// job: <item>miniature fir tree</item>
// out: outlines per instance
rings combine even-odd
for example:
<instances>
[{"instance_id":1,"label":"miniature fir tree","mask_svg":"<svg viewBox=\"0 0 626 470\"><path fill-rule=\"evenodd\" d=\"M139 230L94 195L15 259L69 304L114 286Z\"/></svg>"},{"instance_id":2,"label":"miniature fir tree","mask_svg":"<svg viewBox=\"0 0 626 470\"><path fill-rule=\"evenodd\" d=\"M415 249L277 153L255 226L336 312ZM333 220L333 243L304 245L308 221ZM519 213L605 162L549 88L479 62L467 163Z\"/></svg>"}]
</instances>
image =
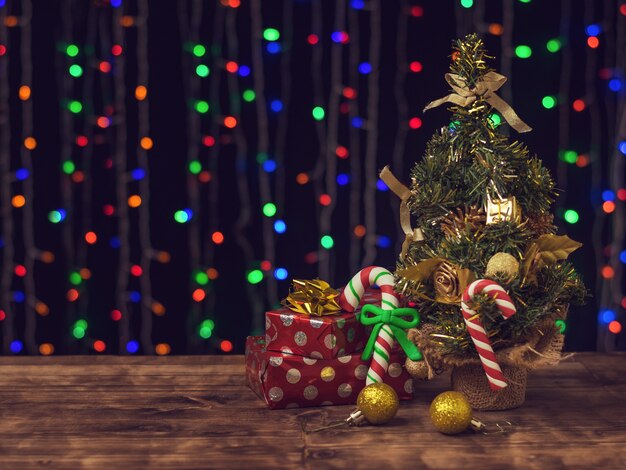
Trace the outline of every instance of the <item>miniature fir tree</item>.
<instances>
[{"instance_id":1,"label":"miniature fir tree","mask_svg":"<svg viewBox=\"0 0 626 470\"><path fill-rule=\"evenodd\" d=\"M396 269L396 289L416 303L440 356L475 357L476 351L468 334L460 308L461 297L466 286L476 279L492 279L507 290L517 309L516 314L504 322L492 298L478 294L472 307L479 315L495 349L522 343L530 336L539 334L538 325L552 324L565 318L569 304L582 302L586 292L583 283L567 259L568 255L582 245L567 237L557 235L550 209L556 195L554 183L549 173L536 156L531 156L523 143L511 140L499 131L504 119L521 132L530 130L495 93L505 79L488 67L483 42L475 34L454 42L450 74L445 76L453 89L453 94L431 105L451 103L451 123L431 137L423 159L413 168L410 195L406 202L424 239L411 242L401 256Z\"/></svg>"}]
</instances>

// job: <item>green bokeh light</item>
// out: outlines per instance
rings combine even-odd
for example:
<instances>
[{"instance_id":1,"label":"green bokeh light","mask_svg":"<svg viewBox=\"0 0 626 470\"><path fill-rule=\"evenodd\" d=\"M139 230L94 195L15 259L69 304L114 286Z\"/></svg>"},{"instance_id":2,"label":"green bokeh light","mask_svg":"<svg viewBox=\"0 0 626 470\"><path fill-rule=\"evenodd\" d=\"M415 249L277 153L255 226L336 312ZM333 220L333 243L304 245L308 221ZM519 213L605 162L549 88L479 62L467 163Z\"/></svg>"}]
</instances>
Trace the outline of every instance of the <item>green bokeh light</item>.
<instances>
[{"instance_id":1,"label":"green bokeh light","mask_svg":"<svg viewBox=\"0 0 626 470\"><path fill-rule=\"evenodd\" d=\"M74 64L69 67L69 74L74 77L77 78L82 76L83 74L83 70L81 66L77 64Z\"/></svg>"},{"instance_id":2,"label":"green bokeh light","mask_svg":"<svg viewBox=\"0 0 626 470\"><path fill-rule=\"evenodd\" d=\"M267 217L271 217L275 215L277 211L276 205L272 203L266 203L263 207L263 214Z\"/></svg>"},{"instance_id":3,"label":"green bokeh light","mask_svg":"<svg viewBox=\"0 0 626 470\"><path fill-rule=\"evenodd\" d=\"M532 55L532 50L529 46L525 45L520 45L515 48L515 53L517 57L523 59L530 58Z\"/></svg>"},{"instance_id":4,"label":"green bokeh light","mask_svg":"<svg viewBox=\"0 0 626 470\"><path fill-rule=\"evenodd\" d=\"M255 92L253 90L249 89L248 89L244 91L242 96L244 101L249 102L251 102L255 100L256 96Z\"/></svg>"},{"instance_id":5,"label":"green bokeh light","mask_svg":"<svg viewBox=\"0 0 626 470\"><path fill-rule=\"evenodd\" d=\"M196 67L196 74L201 77L204 78L210 75L210 71L209 67L203 64L201 64Z\"/></svg>"},{"instance_id":6,"label":"green bokeh light","mask_svg":"<svg viewBox=\"0 0 626 470\"><path fill-rule=\"evenodd\" d=\"M202 57L205 55L206 51L206 47L200 44L196 44L193 48L192 53L197 57Z\"/></svg>"},{"instance_id":7,"label":"green bokeh light","mask_svg":"<svg viewBox=\"0 0 626 470\"><path fill-rule=\"evenodd\" d=\"M195 278L196 283L200 285L204 285L208 284L209 280L208 276L205 272L199 271L201 272L196 273Z\"/></svg>"},{"instance_id":8,"label":"green bokeh light","mask_svg":"<svg viewBox=\"0 0 626 470\"><path fill-rule=\"evenodd\" d=\"M319 121L323 120L325 116L325 112L324 108L320 106L315 106L312 111L312 115L315 120Z\"/></svg>"},{"instance_id":9,"label":"green bokeh light","mask_svg":"<svg viewBox=\"0 0 626 470\"><path fill-rule=\"evenodd\" d=\"M471 8L473 5L473 0L460 0L460 3L462 7L467 8Z\"/></svg>"},{"instance_id":10,"label":"green bokeh light","mask_svg":"<svg viewBox=\"0 0 626 470\"><path fill-rule=\"evenodd\" d=\"M77 286L81 284L82 282L82 278L79 272L77 272L75 271L71 273L69 277L69 280L71 284Z\"/></svg>"},{"instance_id":11,"label":"green bokeh light","mask_svg":"<svg viewBox=\"0 0 626 470\"><path fill-rule=\"evenodd\" d=\"M196 100L195 107L196 111L202 114L206 113L209 111L210 107L208 102L202 100L198 100L197 102Z\"/></svg>"},{"instance_id":12,"label":"green bokeh light","mask_svg":"<svg viewBox=\"0 0 626 470\"><path fill-rule=\"evenodd\" d=\"M57 223L61 222L62 218L62 214L58 211L54 210L55 211L50 211L48 214L48 220L51 222L56 224Z\"/></svg>"},{"instance_id":13,"label":"green bokeh light","mask_svg":"<svg viewBox=\"0 0 626 470\"><path fill-rule=\"evenodd\" d=\"M79 53L79 47L73 44L69 44L66 48L66 54L71 57L74 57L78 55Z\"/></svg>"},{"instance_id":14,"label":"green bokeh light","mask_svg":"<svg viewBox=\"0 0 626 470\"><path fill-rule=\"evenodd\" d=\"M554 53L558 52L561 48L562 44L560 40L556 38L547 41L546 46L546 48L549 52Z\"/></svg>"},{"instance_id":15,"label":"green bokeh light","mask_svg":"<svg viewBox=\"0 0 626 470\"><path fill-rule=\"evenodd\" d=\"M277 29L273 28L266 28L263 33L263 36L265 40L270 41L275 41L279 39L280 37L280 33Z\"/></svg>"},{"instance_id":16,"label":"green bokeh light","mask_svg":"<svg viewBox=\"0 0 626 470\"><path fill-rule=\"evenodd\" d=\"M83 108L82 103L78 101L74 100L68 103L68 108L72 113L77 114L81 112Z\"/></svg>"},{"instance_id":17,"label":"green bokeh light","mask_svg":"<svg viewBox=\"0 0 626 470\"><path fill-rule=\"evenodd\" d=\"M334 246L334 242L333 238L329 235L326 235L321 238L320 243L322 247L326 249L330 249Z\"/></svg>"},{"instance_id":18,"label":"green bokeh light","mask_svg":"<svg viewBox=\"0 0 626 470\"><path fill-rule=\"evenodd\" d=\"M578 158L578 155L576 151L571 150L567 150L561 153L561 159L566 162L570 164L575 164Z\"/></svg>"},{"instance_id":19,"label":"green bokeh light","mask_svg":"<svg viewBox=\"0 0 626 470\"><path fill-rule=\"evenodd\" d=\"M247 275L247 281L251 284L256 284L260 283L263 279L264 276L262 271L258 269L257 269L250 271Z\"/></svg>"},{"instance_id":20,"label":"green bokeh light","mask_svg":"<svg viewBox=\"0 0 626 470\"><path fill-rule=\"evenodd\" d=\"M565 221L571 224L576 224L579 220L579 216L578 212L572 209L567 209L564 213L563 217Z\"/></svg>"},{"instance_id":21,"label":"green bokeh light","mask_svg":"<svg viewBox=\"0 0 626 470\"><path fill-rule=\"evenodd\" d=\"M75 172L76 168L74 162L68 160L62 163L62 171L66 174L70 175Z\"/></svg>"},{"instance_id":22,"label":"green bokeh light","mask_svg":"<svg viewBox=\"0 0 626 470\"><path fill-rule=\"evenodd\" d=\"M82 339L85 335L85 331L84 329L79 327L75 327L72 332L73 336L77 339Z\"/></svg>"},{"instance_id":23,"label":"green bokeh light","mask_svg":"<svg viewBox=\"0 0 626 470\"><path fill-rule=\"evenodd\" d=\"M492 113L489 117L489 119L494 127L498 127L502 123L502 119L500 115L496 113Z\"/></svg>"},{"instance_id":24,"label":"green bokeh light","mask_svg":"<svg viewBox=\"0 0 626 470\"><path fill-rule=\"evenodd\" d=\"M215 328L215 324L213 320L209 319L207 319L202 322L201 327L208 328L212 330Z\"/></svg>"},{"instance_id":25,"label":"green bokeh light","mask_svg":"<svg viewBox=\"0 0 626 470\"><path fill-rule=\"evenodd\" d=\"M564 334L567 328L567 325L565 321L566 320L558 319L555 322L555 324L561 334Z\"/></svg>"},{"instance_id":26,"label":"green bokeh light","mask_svg":"<svg viewBox=\"0 0 626 470\"><path fill-rule=\"evenodd\" d=\"M190 218L188 213L183 210L179 210L174 213L174 220L178 223L183 224L189 221Z\"/></svg>"},{"instance_id":27,"label":"green bokeh light","mask_svg":"<svg viewBox=\"0 0 626 470\"><path fill-rule=\"evenodd\" d=\"M76 321L74 326L77 328L81 328L81 329L85 330L88 328L88 324L86 320L82 319L80 319Z\"/></svg>"},{"instance_id":28,"label":"green bokeh light","mask_svg":"<svg viewBox=\"0 0 626 470\"><path fill-rule=\"evenodd\" d=\"M199 330L199 334L203 339L207 339L211 337L212 333L212 330L209 328L201 326Z\"/></svg>"},{"instance_id":29,"label":"green bokeh light","mask_svg":"<svg viewBox=\"0 0 626 470\"><path fill-rule=\"evenodd\" d=\"M543 107L547 109L551 109L555 107L557 105L557 101L556 97L548 95L549 96L544 96L542 99L542 103Z\"/></svg>"},{"instance_id":30,"label":"green bokeh light","mask_svg":"<svg viewBox=\"0 0 626 470\"><path fill-rule=\"evenodd\" d=\"M190 162L189 161L188 168L190 172L191 173L195 175L199 174L202 170L202 165L198 160L194 160Z\"/></svg>"}]
</instances>

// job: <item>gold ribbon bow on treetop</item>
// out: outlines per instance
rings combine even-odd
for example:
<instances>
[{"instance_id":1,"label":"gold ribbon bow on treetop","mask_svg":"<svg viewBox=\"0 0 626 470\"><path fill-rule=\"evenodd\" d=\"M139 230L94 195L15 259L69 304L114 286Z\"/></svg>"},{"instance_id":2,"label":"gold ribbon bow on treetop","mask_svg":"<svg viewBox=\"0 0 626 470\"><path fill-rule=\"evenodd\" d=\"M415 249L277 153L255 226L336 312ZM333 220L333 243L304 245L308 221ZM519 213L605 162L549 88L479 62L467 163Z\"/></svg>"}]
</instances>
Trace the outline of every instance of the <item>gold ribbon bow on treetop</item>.
<instances>
[{"instance_id":1,"label":"gold ribbon bow on treetop","mask_svg":"<svg viewBox=\"0 0 626 470\"><path fill-rule=\"evenodd\" d=\"M290 293L281 303L283 305L296 312L311 315L319 316L336 314L342 310L336 299L341 295L338 291L330 287L330 284L325 281L319 279L309 280L302 280L294 279Z\"/></svg>"},{"instance_id":2,"label":"gold ribbon bow on treetop","mask_svg":"<svg viewBox=\"0 0 626 470\"><path fill-rule=\"evenodd\" d=\"M509 104L494 93L505 84L507 78L493 71L487 73L477 82L475 87L470 89L464 78L459 75L451 73L445 73L445 79L451 87L454 92L440 99L431 102L423 109L426 111L432 108L437 107L447 102L455 104L459 106L466 107L475 102L478 98L482 98L494 108L501 113L505 120L519 133L529 132L533 129L522 121Z\"/></svg>"},{"instance_id":3,"label":"gold ribbon bow on treetop","mask_svg":"<svg viewBox=\"0 0 626 470\"><path fill-rule=\"evenodd\" d=\"M408 200L411 194L409 188L402 184L386 165L380 173L380 177L389 188L395 194L401 199L400 210L400 222L402 229L405 234L405 239L402 245L400 257L402 259L404 258L411 242L424 240L423 231L418 228L411 228L410 210L408 206Z\"/></svg>"}]
</instances>

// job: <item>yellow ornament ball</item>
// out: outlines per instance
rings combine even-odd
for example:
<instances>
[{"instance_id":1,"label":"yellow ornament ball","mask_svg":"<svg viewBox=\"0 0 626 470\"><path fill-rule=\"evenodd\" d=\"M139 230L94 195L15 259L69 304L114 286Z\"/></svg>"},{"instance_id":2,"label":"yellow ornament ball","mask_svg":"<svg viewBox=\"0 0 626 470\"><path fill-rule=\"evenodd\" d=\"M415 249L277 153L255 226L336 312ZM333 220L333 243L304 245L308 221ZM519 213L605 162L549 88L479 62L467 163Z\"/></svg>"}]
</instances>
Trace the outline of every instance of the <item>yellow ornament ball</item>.
<instances>
[{"instance_id":1,"label":"yellow ornament ball","mask_svg":"<svg viewBox=\"0 0 626 470\"><path fill-rule=\"evenodd\" d=\"M399 406L399 399L394 389L388 385L383 383L376 383L366 386L359 394L357 400L357 407L362 413L368 422L375 425L388 423L396 414Z\"/></svg>"},{"instance_id":2,"label":"yellow ornament ball","mask_svg":"<svg viewBox=\"0 0 626 470\"><path fill-rule=\"evenodd\" d=\"M518 274L520 266L518 260L513 256L507 253L500 252L493 255L489 260L485 272L485 277L494 277L497 275L503 275L508 282L512 281Z\"/></svg>"},{"instance_id":3,"label":"yellow ornament ball","mask_svg":"<svg viewBox=\"0 0 626 470\"><path fill-rule=\"evenodd\" d=\"M438 431L447 434L456 434L465 431L469 426L472 420L472 409L467 399L461 392L449 391L440 394L435 398L431 404L429 412L433 424Z\"/></svg>"}]
</instances>

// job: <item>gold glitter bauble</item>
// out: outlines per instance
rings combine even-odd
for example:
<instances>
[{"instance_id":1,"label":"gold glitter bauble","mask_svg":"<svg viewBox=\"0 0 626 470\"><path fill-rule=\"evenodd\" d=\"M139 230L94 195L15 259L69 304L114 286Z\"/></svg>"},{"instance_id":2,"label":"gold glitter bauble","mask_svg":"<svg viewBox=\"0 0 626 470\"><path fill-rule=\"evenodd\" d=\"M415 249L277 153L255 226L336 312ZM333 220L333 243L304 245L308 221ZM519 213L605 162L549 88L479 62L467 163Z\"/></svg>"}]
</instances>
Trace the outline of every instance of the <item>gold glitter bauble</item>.
<instances>
[{"instance_id":1,"label":"gold glitter bauble","mask_svg":"<svg viewBox=\"0 0 626 470\"><path fill-rule=\"evenodd\" d=\"M461 392L449 391L440 394L432 401L429 412L431 419L436 429L440 432L447 434L456 434L465 431L469 426L472 419L472 409L467 399Z\"/></svg>"},{"instance_id":2,"label":"gold glitter bauble","mask_svg":"<svg viewBox=\"0 0 626 470\"><path fill-rule=\"evenodd\" d=\"M369 423L374 424L384 424L390 421L396 415L399 405L399 399L394 389L388 385L383 383L376 383L366 386L359 394L357 400L357 406Z\"/></svg>"},{"instance_id":3,"label":"gold glitter bauble","mask_svg":"<svg viewBox=\"0 0 626 470\"><path fill-rule=\"evenodd\" d=\"M519 262L515 257L507 253L499 252L492 256L487 265L485 273L485 277L494 277L497 275L504 275L504 278L509 282L513 280L518 275L519 269Z\"/></svg>"},{"instance_id":4,"label":"gold glitter bauble","mask_svg":"<svg viewBox=\"0 0 626 470\"><path fill-rule=\"evenodd\" d=\"M415 361L411 360L410 358L406 358L405 364L405 368L410 375L415 379L424 380L428 379L429 375L429 369L427 364L425 360Z\"/></svg>"}]
</instances>

